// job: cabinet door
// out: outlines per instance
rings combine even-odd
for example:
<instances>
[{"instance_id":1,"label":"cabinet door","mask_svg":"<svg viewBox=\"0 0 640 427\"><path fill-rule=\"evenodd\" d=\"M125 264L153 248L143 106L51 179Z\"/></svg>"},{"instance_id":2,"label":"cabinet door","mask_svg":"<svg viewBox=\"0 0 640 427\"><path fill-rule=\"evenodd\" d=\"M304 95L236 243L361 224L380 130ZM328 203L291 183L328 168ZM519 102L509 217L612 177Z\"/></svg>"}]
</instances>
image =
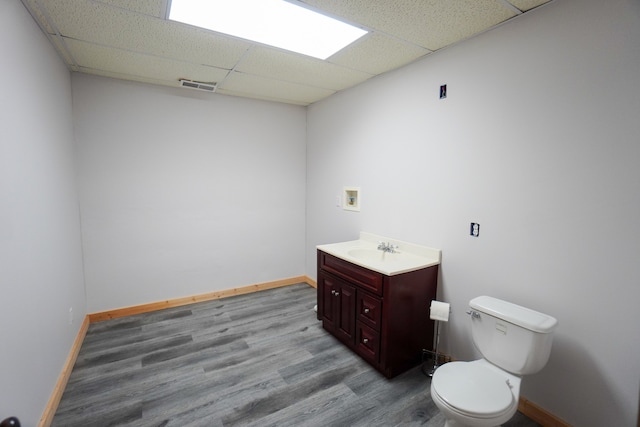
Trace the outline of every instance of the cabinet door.
<instances>
[{"instance_id":1,"label":"cabinet door","mask_svg":"<svg viewBox=\"0 0 640 427\"><path fill-rule=\"evenodd\" d=\"M339 301L334 297L339 286L333 277L326 275L321 271L318 276L318 304L319 314L325 328L326 329L331 330L335 329L337 307Z\"/></svg>"},{"instance_id":2,"label":"cabinet door","mask_svg":"<svg viewBox=\"0 0 640 427\"><path fill-rule=\"evenodd\" d=\"M336 315L335 334L345 342L354 343L355 324L356 316L355 312L356 304L356 292L353 286L345 282L339 281L339 286L336 290L334 297L338 302L338 307L336 307Z\"/></svg>"},{"instance_id":3,"label":"cabinet door","mask_svg":"<svg viewBox=\"0 0 640 427\"><path fill-rule=\"evenodd\" d=\"M355 324L356 316L355 312L356 308L356 291L354 286L343 280L321 271L318 276L318 290L320 317L323 322L323 327L332 333L342 341L350 345L354 343Z\"/></svg>"}]
</instances>

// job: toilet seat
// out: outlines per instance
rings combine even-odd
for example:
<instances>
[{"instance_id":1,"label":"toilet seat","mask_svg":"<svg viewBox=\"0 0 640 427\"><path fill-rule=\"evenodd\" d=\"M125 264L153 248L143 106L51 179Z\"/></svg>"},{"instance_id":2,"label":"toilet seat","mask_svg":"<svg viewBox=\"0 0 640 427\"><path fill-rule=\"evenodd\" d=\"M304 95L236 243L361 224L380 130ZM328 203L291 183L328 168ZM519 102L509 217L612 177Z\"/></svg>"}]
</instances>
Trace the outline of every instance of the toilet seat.
<instances>
[{"instance_id":1,"label":"toilet seat","mask_svg":"<svg viewBox=\"0 0 640 427\"><path fill-rule=\"evenodd\" d=\"M451 410L466 417L479 418L493 418L498 417L512 411L515 400L506 376L502 376L497 372L482 364L470 362L452 362L440 366L434 374L431 385L439 400Z\"/></svg>"}]
</instances>

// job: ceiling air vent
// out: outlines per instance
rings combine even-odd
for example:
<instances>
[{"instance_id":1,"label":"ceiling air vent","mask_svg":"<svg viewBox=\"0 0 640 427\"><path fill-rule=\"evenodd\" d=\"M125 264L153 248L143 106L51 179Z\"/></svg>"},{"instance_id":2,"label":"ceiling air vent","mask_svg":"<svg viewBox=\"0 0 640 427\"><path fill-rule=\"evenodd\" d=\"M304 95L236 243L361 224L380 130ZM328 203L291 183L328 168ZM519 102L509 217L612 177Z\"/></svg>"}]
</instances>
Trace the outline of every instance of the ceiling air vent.
<instances>
[{"instance_id":1,"label":"ceiling air vent","mask_svg":"<svg viewBox=\"0 0 640 427\"><path fill-rule=\"evenodd\" d=\"M217 83L213 82L202 82L194 81L186 79L180 79L180 85L183 87L212 93L216 91Z\"/></svg>"}]
</instances>

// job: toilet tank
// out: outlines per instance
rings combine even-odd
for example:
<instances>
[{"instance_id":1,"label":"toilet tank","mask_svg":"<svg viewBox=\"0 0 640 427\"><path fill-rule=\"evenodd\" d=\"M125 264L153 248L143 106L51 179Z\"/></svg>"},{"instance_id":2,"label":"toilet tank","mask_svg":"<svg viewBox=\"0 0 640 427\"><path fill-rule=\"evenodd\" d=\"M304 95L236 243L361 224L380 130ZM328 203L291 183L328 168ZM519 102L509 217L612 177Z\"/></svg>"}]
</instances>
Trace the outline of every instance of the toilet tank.
<instances>
[{"instance_id":1,"label":"toilet tank","mask_svg":"<svg viewBox=\"0 0 640 427\"><path fill-rule=\"evenodd\" d=\"M553 332L558 322L554 317L511 303L488 296L481 296L470 300L473 342L485 359L505 370L517 375L526 375L538 372L546 365L551 351Z\"/></svg>"}]
</instances>

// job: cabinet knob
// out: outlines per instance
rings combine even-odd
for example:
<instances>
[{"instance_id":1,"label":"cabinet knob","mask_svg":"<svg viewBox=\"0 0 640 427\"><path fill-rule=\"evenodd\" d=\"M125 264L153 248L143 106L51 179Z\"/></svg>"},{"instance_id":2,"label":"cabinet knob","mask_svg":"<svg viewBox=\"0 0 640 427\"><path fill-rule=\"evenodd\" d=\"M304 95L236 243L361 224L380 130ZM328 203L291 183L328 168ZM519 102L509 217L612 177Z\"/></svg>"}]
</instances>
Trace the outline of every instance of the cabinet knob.
<instances>
[{"instance_id":1,"label":"cabinet knob","mask_svg":"<svg viewBox=\"0 0 640 427\"><path fill-rule=\"evenodd\" d=\"M366 344L370 341L369 340L368 338L363 338L363 343Z\"/></svg>"},{"instance_id":2,"label":"cabinet knob","mask_svg":"<svg viewBox=\"0 0 640 427\"><path fill-rule=\"evenodd\" d=\"M340 293L336 291L335 294L335 296L339 296L340 294Z\"/></svg>"},{"instance_id":3,"label":"cabinet knob","mask_svg":"<svg viewBox=\"0 0 640 427\"><path fill-rule=\"evenodd\" d=\"M370 310L369 308L364 308L363 312L365 313L363 314L367 314L371 311Z\"/></svg>"},{"instance_id":4,"label":"cabinet knob","mask_svg":"<svg viewBox=\"0 0 640 427\"><path fill-rule=\"evenodd\" d=\"M336 291L335 290L331 290L331 294L334 295L335 295Z\"/></svg>"}]
</instances>

